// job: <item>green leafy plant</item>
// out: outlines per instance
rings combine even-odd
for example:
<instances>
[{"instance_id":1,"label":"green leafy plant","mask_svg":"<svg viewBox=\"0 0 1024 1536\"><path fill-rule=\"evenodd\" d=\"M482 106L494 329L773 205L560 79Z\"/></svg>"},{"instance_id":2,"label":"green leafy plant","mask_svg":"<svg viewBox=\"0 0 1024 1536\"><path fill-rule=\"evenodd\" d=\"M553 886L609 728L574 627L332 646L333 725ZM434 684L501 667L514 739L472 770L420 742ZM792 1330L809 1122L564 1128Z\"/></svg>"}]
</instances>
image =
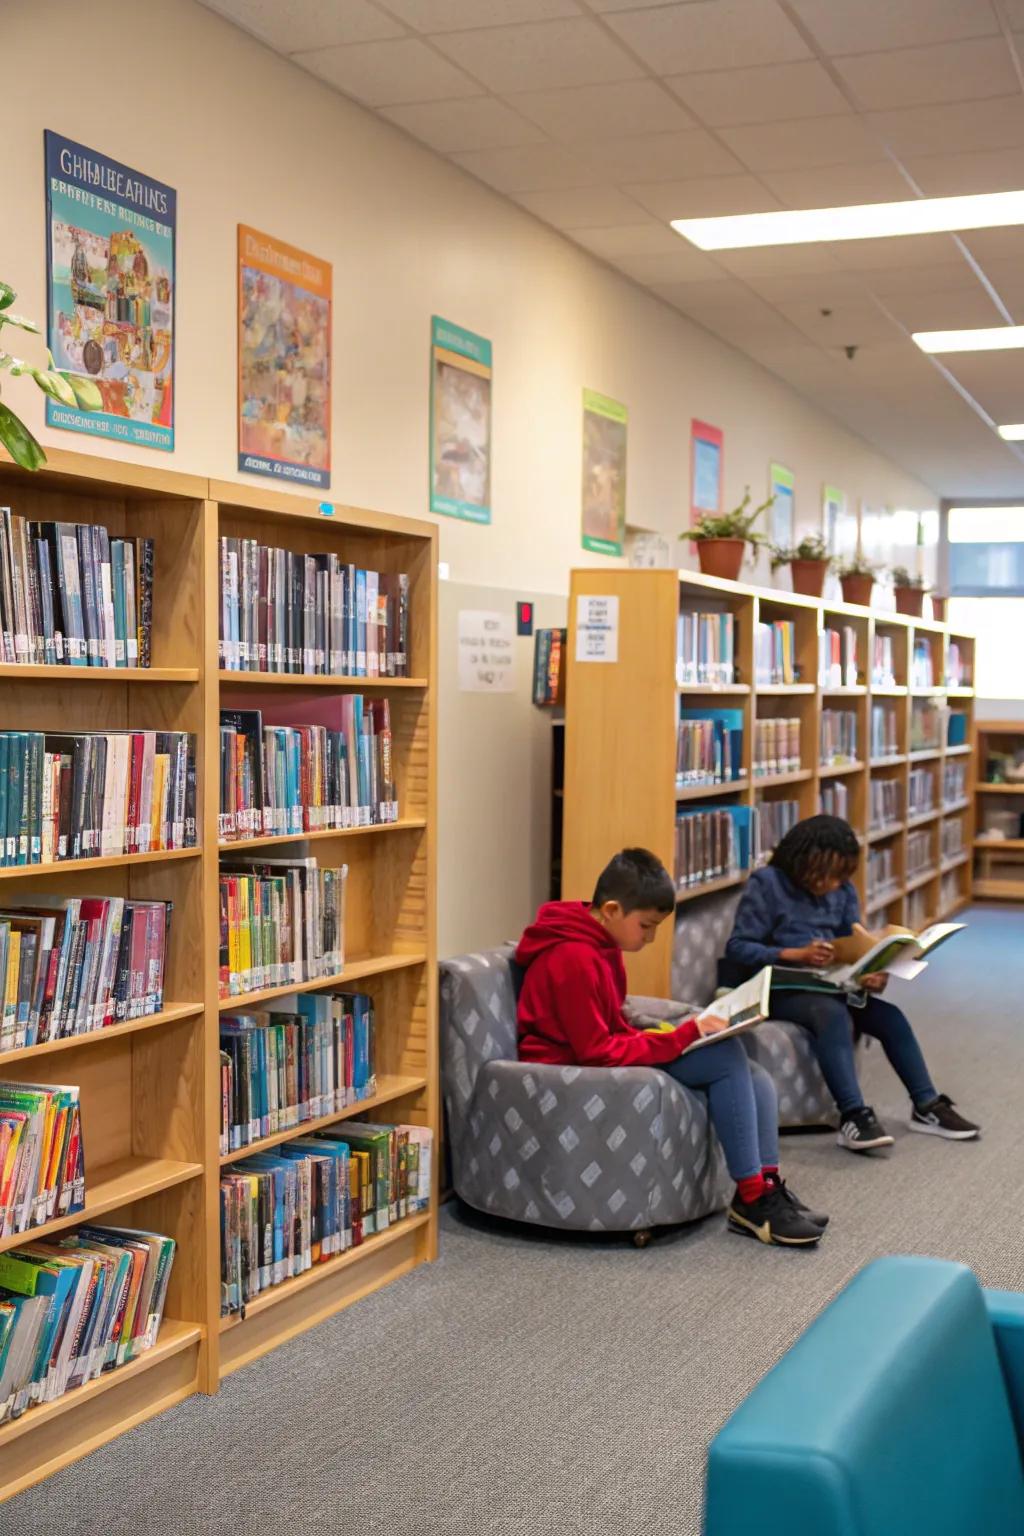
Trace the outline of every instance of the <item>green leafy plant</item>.
<instances>
[{"instance_id":1,"label":"green leafy plant","mask_svg":"<svg viewBox=\"0 0 1024 1536\"><path fill-rule=\"evenodd\" d=\"M102 408L102 396L96 384L87 377L55 367L52 355L47 351L49 367L41 368L14 356L0 345L0 371L8 371L13 377L29 375L44 393L72 408L94 411ZM0 442L19 466L29 470L36 470L47 460L42 447L22 421L4 401L0 400ZM0 281L0 333L6 325L38 335L39 329L35 322L10 310L17 294L9 284Z\"/></svg>"},{"instance_id":2,"label":"green leafy plant","mask_svg":"<svg viewBox=\"0 0 1024 1536\"><path fill-rule=\"evenodd\" d=\"M754 546L765 543L765 535L753 529L753 524L759 516L773 505L776 497L772 495L752 511L747 510L751 500L751 492L748 485L743 499L737 507L725 514L703 514L693 526L681 536L699 542L718 539L741 539Z\"/></svg>"},{"instance_id":3,"label":"green leafy plant","mask_svg":"<svg viewBox=\"0 0 1024 1536\"><path fill-rule=\"evenodd\" d=\"M894 587L902 589L927 590L927 585L923 576L910 573L906 568L899 566L892 569L891 574Z\"/></svg>"},{"instance_id":4,"label":"green leafy plant","mask_svg":"<svg viewBox=\"0 0 1024 1536\"><path fill-rule=\"evenodd\" d=\"M772 546L771 554L771 568L773 572L782 566L792 564L795 560L803 561L826 562L829 558L827 547L823 536L820 532L804 537L794 548Z\"/></svg>"},{"instance_id":5,"label":"green leafy plant","mask_svg":"<svg viewBox=\"0 0 1024 1536\"><path fill-rule=\"evenodd\" d=\"M834 565L836 573L841 580L848 577L875 577L878 571L878 566L862 554L858 553L835 558Z\"/></svg>"}]
</instances>

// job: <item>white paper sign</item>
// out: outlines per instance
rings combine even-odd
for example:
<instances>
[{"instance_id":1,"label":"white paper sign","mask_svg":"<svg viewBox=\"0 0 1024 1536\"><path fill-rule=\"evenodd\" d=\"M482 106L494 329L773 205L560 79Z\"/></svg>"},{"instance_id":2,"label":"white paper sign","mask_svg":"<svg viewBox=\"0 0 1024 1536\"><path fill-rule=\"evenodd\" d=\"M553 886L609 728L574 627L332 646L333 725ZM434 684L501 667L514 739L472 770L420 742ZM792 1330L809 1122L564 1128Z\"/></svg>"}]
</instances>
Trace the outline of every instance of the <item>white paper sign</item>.
<instances>
[{"instance_id":1,"label":"white paper sign","mask_svg":"<svg viewBox=\"0 0 1024 1536\"><path fill-rule=\"evenodd\" d=\"M617 663L618 657L619 597L615 596L591 596L578 597L576 657L577 662L596 662Z\"/></svg>"},{"instance_id":2,"label":"white paper sign","mask_svg":"<svg viewBox=\"0 0 1024 1536\"><path fill-rule=\"evenodd\" d=\"M512 615L495 611L460 610L458 616L458 675L460 691L512 692L515 685L515 654Z\"/></svg>"}]
</instances>

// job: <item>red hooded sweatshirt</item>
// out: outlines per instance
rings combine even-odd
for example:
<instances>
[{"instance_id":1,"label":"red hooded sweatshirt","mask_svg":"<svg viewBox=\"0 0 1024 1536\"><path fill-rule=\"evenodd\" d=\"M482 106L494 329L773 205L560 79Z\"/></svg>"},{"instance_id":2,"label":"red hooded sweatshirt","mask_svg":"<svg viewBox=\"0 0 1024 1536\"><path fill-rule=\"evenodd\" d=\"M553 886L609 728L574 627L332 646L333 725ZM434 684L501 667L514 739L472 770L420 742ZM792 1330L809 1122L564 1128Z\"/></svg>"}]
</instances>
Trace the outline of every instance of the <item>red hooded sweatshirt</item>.
<instances>
[{"instance_id":1,"label":"red hooded sweatshirt","mask_svg":"<svg viewBox=\"0 0 1024 1536\"><path fill-rule=\"evenodd\" d=\"M526 973L518 1003L519 1060L564 1065L576 1064L601 1066L654 1065L672 1061L700 1035L696 1024L690 1019L670 1032L644 1033L627 1022L622 1011L627 989L625 968L620 948L591 914L586 902L549 902L539 909L535 923L526 929L515 954Z\"/></svg>"}]
</instances>

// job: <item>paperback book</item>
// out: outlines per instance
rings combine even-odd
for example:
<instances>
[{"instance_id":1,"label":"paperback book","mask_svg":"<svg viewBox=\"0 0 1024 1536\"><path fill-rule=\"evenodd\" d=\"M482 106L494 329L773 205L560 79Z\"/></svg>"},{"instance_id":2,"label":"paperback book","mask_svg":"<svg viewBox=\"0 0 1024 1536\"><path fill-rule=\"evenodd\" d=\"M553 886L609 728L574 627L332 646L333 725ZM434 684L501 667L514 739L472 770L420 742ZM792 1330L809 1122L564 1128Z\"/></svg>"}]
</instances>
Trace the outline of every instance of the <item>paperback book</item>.
<instances>
[{"instance_id":1,"label":"paperback book","mask_svg":"<svg viewBox=\"0 0 1024 1536\"><path fill-rule=\"evenodd\" d=\"M344 905L347 865L321 868L314 857L222 863L219 880L220 910L219 996L233 997L268 988L338 975L344 963Z\"/></svg>"},{"instance_id":2,"label":"paperback book","mask_svg":"<svg viewBox=\"0 0 1024 1536\"><path fill-rule=\"evenodd\" d=\"M78 1087L0 1081L0 1237L7 1237L82 1209L86 1193Z\"/></svg>"}]
</instances>

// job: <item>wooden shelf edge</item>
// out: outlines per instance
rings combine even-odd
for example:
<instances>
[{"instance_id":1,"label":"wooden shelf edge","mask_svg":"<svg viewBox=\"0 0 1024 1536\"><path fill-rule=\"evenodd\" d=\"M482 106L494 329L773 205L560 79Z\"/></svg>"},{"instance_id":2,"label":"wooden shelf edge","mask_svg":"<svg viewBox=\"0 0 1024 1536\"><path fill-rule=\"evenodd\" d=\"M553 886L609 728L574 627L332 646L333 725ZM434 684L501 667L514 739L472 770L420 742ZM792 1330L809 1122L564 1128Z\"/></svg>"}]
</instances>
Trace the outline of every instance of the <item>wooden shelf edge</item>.
<instances>
[{"instance_id":1,"label":"wooden shelf edge","mask_svg":"<svg viewBox=\"0 0 1024 1536\"><path fill-rule=\"evenodd\" d=\"M824 687L818 688L821 695L827 698L862 697L866 696L868 689L866 685L846 685L848 686Z\"/></svg>"},{"instance_id":2,"label":"wooden shelf edge","mask_svg":"<svg viewBox=\"0 0 1024 1536\"><path fill-rule=\"evenodd\" d=\"M239 850L244 851L253 848L306 841L314 841L409 830L421 830L427 827L426 818L404 818L394 822L377 823L366 826L341 829L323 829L294 833L268 835L217 843L217 853L232 853Z\"/></svg>"},{"instance_id":3,"label":"wooden shelf edge","mask_svg":"<svg viewBox=\"0 0 1024 1536\"><path fill-rule=\"evenodd\" d=\"M719 795L741 793L747 789L751 781L747 777L741 779L727 781L711 785L695 785L675 789L675 800L680 803L695 800L711 798Z\"/></svg>"},{"instance_id":4,"label":"wooden shelf edge","mask_svg":"<svg viewBox=\"0 0 1024 1536\"><path fill-rule=\"evenodd\" d=\"M942 815L950 815L959 813L970 809L971 803L969 799L965 798L948 804L943 804L942 811Z\"/></svg>"},{"instance_id":5,"label":"wooden shelf edge","mask_svg":"<svg viewBox=\"0 0 1024 1536\"><path fill-rule=\"evenodd\" d=\"M269 1135L220 1157L220 1166L224 1167L290 1140L309 1135L348 1118L359 1117L405 1095L424 1090L428 1081L423 1077L392 1075L382 1075L376 1094L325 1116L318 1117Z\"/></svg>"},{"instance_id":6,"label":"wooden shelf edge","mask_svg":"<svg viewBox=\"0 0 1024 1536\"><path fill-rule=\"evenodd\" d=\"M963 745L949 746L944 747L944 755L947 757L963 756L971 753L973 749L970 744L961 744Z\"/></svg>"},{"instance_id":7,"label":"wooden shelf edge","mask_svg":"<svg viewBox=\"0 0 1024 1536\"><path fill-rule=\"evenodd\" d=\"M202 847L169 850L160 850L143 853L98 857L4 867L0 867L0 879L35 878L112 868L131 867L152 863L202 857Z\"/></svg>"},{"instance_id":8,"label":"wooden shelf edge","mask_svg":"<svg viewBox=\"0 0 1024 1536\"><path fill-rule=\"evenodd\" d=\"M744 870L693 886L677 886L676 893L676 904L681 904L715 892L733 887L746 881L749 875L750 870Z\"/></svg>"},{"instance_id":9,"label":"wooden shelf edge","mask_svg":"<svg viewBox=\"0 0 1024 1536\"><path fill-rule=\"evenodd\" d=\"M219 998L220 1012L251 1007L274 998L320 990L363 978L425 963L428 955L423 951L406 954L396 954L349 962L340 973L302 982L292 983L226 998Z\"/></svg>"},{"instance_id":10,"label":"wooden shelf edge","mask_svg":"<svg viewBox=\"0 0 1024 1536\"><path fill-rule=\"evenodd\" d=\"M969 853L965 852L940 864L939 874L944 874L949 873L961 867L969 861L970 857Z\"/></svg>"},{"instance_id":11,"label":"wooden shelf edge","mask_svg":"<svg viewBox=\"0 0 1024 1536\"><path fill-rule=\"evenodd\" d=\"M695 684L676 684L676 692L681 695L749 695L751 691L751 685L742 683L722 684Z\"/></svg>"},{"instance_id":12,"label":"wooden shelf edge","mask_svg":"<svg viewBox=\"0 0 1024 1536\"><path fill-rule=\"evenodd\" d=\"M82 1047L95 1042L121 1038L136 1033L204 1014L204 1006L201 1002L171 1006L158 1013L112 1025L104 1029L90 1031L0 1053L0 1072L7 1061L19 1061L68 1049Z\"/></svg>"},{"instance_id":13,"label":"wooden shelf edge","mask_svg":"<svg viewBox=\"0 0 1024 1536\"><path fill-rule=\"evenodd\" d=\"M199 669L190 667L126 667L122 668L69 666L54 664L18 664L2 663L0 667L0 679L14 681L51 681L77 683L90 682L113 683L157 683L194 684L199 681Z\"/></svg>"},{"instance_id":14,"label":"wooden shelf edge","mask_svg":"<svg viewBox=\"0 0 1024 1536\"><path fill-rule=\"evenodd\" d=\"M766 696L805 696L814 694L818 691L817 685L804 683L786 684L766 684L756 683L754 686L756 694Z\"/></svg>"},{"instance_id":15,"label":"wooden shelf edge","mask_svg":"<svg viewBox=\"0 0 1024 1536\"><path fill-rule=\"evenodd\" d=\"M865 766L863 760L850 763L835 765L819 765L818 772L819 778L831 778L858 773L864 770Z\"/></svg>"},{"instance_id":16,"label":"wooden shelf edge","mask_svg":"<svg viewBox=\"0 0 1024 1536\"><path fill-rule=\"evenodd\" d=\"M1024 848L1024 839L988 838L979 836L974 838L973 843L974 848L985 851L996 852L1000 849L1020 850Z\"/></svg>"},{"instance_id":17,"label":"wooden shelf edge","mask_svg":"<svg viewBox=\"0 0 1024 1536\"><path fill-rule=\"evenodd\" d=\"M976 791L982 793L1013 794L1024 794L1024 784L1009 784L982 782L975 785Z\"/></svg>"},{"instance_id":18,"label":"wooden shelf edge","mask_svg":"<svg viewBox=\"0 0 1024 1536\"><path fill-rule=\"evenodd\" d=\"M326 687L346 691L372 692L381 689L426 689L429 685L428 679L420 676L400 678L378 677L355 677L348 675L337 675L282 673L265 673L249 671L222 670L216 673L221 687L240 686L253 687Z\"/></svg>"},{"instance_id":19,"label":"wooden shelf edge","mask_svg":"<svg viewBox=\"0 0 1024 1536\"><path fill-rule=\"evenodd\" d=\"M972 892L974 896L989 899L1024 900L1024 880L1003 880L986 877L975 877L972 883Z\"/></svg>"},{"instance_id":20,"label":"wooden shelf edge","mask_svg":"<svg viewBox=\"0 0 1024 1536\"><path fill-rule=\"evenodd\" d=\"M878 841L884 840L905 830L906 826L905 822L899 821L887 825L881 828L870 829L866 835L866 840L869 844Z\"/></svg>"},{"instance_id":21,"label":"wooden shelf edge","mask_svg":"<svg viewBox=\"0 0 1024 1536\"><path fill-rule=\"evenodd\" d=\"M814 769L801 769L780 774L761 776L755 775L751 781L754 788L760 788L777 786L806 781L813 777Z\"/></svg>"},{"instance_id":22,"label":"wooden shelf edge","mask_svg":"<svg viewBox=\"0 0 1024 1536\"><path fill-rule=\"evenodd\" d=\"M912 751L907 755L908 762L912 764L935 760L943 755L943 749L940 747L929 748Z\"/></svg>"},{"instance_id":23,"label":"wooden shelf edge","mask_svg":"<svg viewBox=\"0 0 1024 1536\"><path fill-rule=\"evenodd\" d=\"M939 867L935 867L930 870L907 880L904 887L904 894L908 894L931 882L939 876L940 872Z\"/></svg>"},{"instance_id":24,"label":"wooden shelf edge","mask_svg":"<svg viewBox=\"0 0 1024 1536\"><path fill-rule=\"evenodd\" d=\"M879 769L888 767L903 766L907 761L906 755L900 754L890 756L870 758L868 763L869 769Z\"/></svg>"},{"instance_id":25,"label":"wooden shelf edge","mask_svg":"<svg viewBox=\"0 0 1024 1536\"><path fill-rule=\"evenodd\" d=\"M91 1183L87 1164L85 1206L83 1210L54 1218L47 1222L0 1239L0 1253L16 1248L21 1245L48 1237L52 1233L93 1221L106 1213L200 1176L204 1172L202 1164L181 1162L168 1159L154 1159L135 1156L96 1168Z\"/></svg>"},{"instance_id":26,"label":"wooden shelf edge","mask_svg":"<svg viewBox=\"0 0 1024 1536\"><path fill-rule=\"evenodd\" d=\"M916 814L907 818L905 825L908 831L916 828L930 823L940 818L942 814L941 810L935 809L929 811Z\"/></svg>"}]
</instances>

